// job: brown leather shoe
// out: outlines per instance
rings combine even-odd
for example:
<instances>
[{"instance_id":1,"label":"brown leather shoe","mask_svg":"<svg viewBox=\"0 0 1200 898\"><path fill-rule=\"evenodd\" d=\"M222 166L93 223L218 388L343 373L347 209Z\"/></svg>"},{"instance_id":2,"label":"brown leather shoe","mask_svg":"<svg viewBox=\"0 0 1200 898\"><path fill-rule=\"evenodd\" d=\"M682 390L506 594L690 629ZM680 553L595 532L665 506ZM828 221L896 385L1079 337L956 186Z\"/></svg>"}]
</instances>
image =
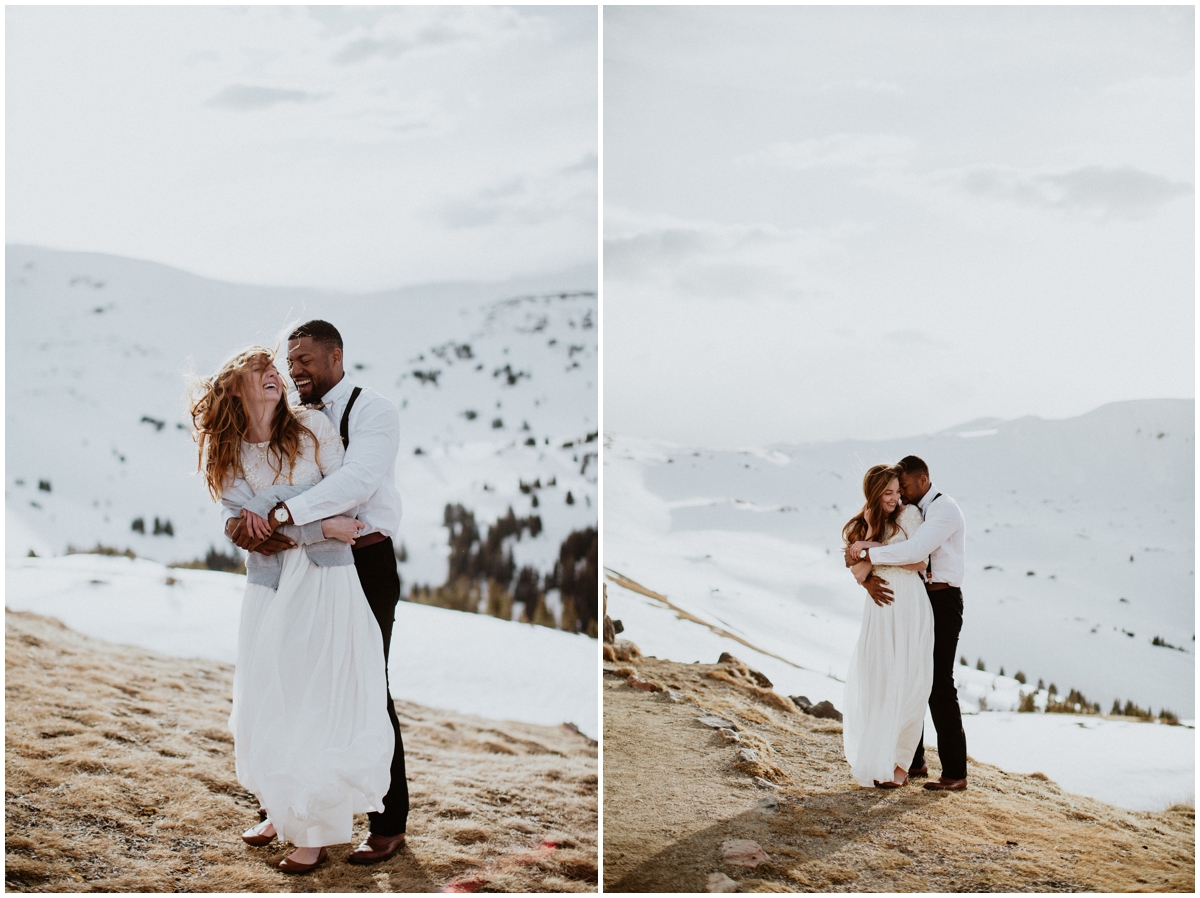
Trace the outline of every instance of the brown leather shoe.
<instances>
[{"instance_id":1,"label":"brown leather shoe","mask_svg":"<svg viewBox=\"0 0 1200 898\"><path fill-rule=\"evenodd\" d=\"M893 781L873 781L876 788L885 789L894 789L899 788L907 784L908 778L906 774L904 781L900 783L897 783Z\"/></svg>"},{"instance_id":2,"label":"brown leather shoe","mask_svg":"<svg viewBox=\"0 0 1200 898\"><path fill-rule=\"evenodd\" d=\"M948 779L944 777L939 777L939 779L927 782L923 785L925 789L933 791L965 791L967 787L967 780L965 777L961 779Z\"/></svg>"},{"instance_id":3,"label":"brown leather shoe","mask_svg":"<svg viewBox=\"0 0 1200 898\"><path fill-rule=\"evenodd\" d=\"M302 863L294 861L288 856L279 862L278 867L282 872L293 874L302 874L310 872L324 862L328 857L326 848L322 847L316 860L311 863Z\"/></svg>"},{"instance_id":4,"label":"brown leather shoe","mask_svg":"<svg viewBox=\"0 0 1200 898\"><path fill-rule=\"evenodd\" d=\"M928 777L928 768L925 764L918 768L913 768L908 771L908 777Z\"/></svg>"},{"instance_id":5,"label":"brown leather shoe","mask_svg":"<svg viewBox=\"0 0 1200 898\"><path fill-rule=\"evenodd\" d=\"M386 836L371 834L346 858L350 863L359 864L374 864L392 857L403 845L406 839L406 834L402 833L394 836Z\"/></svg>"},{"instance_id":6,"label":"brown leather shoe","mask_svg":"<svg viewBox=\"0 0 1200 898\"><path fill-rule=\"evenodd\" d=\"M272 825L269 820L264 820L263 822L248 830L242 834L243 841L252 846L257 847L261 847L269 844L276 839L277 834L273 833L269 835L264 834L263 830Z\"/></svg>"}]
</instances>

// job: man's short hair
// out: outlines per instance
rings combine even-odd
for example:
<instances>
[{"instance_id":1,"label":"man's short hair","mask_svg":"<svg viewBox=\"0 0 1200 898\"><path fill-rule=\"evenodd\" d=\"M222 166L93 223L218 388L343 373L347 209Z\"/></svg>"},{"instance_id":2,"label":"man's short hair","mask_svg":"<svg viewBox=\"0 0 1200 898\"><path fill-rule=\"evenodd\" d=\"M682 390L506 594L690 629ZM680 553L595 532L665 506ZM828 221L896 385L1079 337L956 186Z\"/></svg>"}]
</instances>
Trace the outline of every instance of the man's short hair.
<instances>
[{"instance_id":1,"label":"man's short hair","mask_svg":"<svg viewBox=\"0 0 1200 898\"><path fill-rule=\"evenodd\" d=\"M309 337L315 343L330 351L334 348L343 349L343 343L341 335L333 325L323 320L311 320L295 328L289 336L289 342L304 337Z\"/></svg>"},{"instance_id":2,"label":"man's short hair","mask_svg":"<svg viewBox=\"0 0 1200 898\"><path fill-rule=\"evenodd\" d=\"M928 467L924 461L918 457L909 455L898 462L897 466L903 473L913 475L924 475L929 478L929 471Z\"/></svg>"}]
</instances>

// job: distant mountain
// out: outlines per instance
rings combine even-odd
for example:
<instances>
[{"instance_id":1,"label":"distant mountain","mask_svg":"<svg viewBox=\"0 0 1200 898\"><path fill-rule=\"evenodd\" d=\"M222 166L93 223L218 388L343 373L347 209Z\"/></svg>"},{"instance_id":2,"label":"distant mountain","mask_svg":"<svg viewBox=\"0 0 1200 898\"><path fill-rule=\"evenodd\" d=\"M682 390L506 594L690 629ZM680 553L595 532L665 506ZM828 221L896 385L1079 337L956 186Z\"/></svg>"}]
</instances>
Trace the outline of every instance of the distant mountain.
<instances>
[{"instance_id":1,"label":"distant mountain","mask_svg":"<svg viewBox=\"0 0 1200 898\"><path fill-rule=\"evenodd\" d=\"M914 454L928 462L935 487L958 500L967 518L966 612L959 650L969 661L1054 682L1062 692L1076 687L1107 710L1114 698L1169 708L1187 719L1194 716L1195 626L1195 416L1193 399L1117 402L1071 419L978 420L934 434L884 441L846 441L728 452L674 446L618 436L606 437L605 565L671 597L671 601L800 664L839 675L852 647L864 595L843 570L839 551L841 526L862 505L861 478L868 466Z\"/></svg>"},{"instance_id":2,"label":"distant mountain","mask_svg":"<svg viewBox=\"0 0 1200 898\"><path fill-rule=\"evenodd\" d=\"M315 317L331 320L344 335L347 376L392 398L401 412L401 446L397 473L405 515L396 541L408 550L401 572L406 582L441 583L448 553L442 514L447 503L461 503L486 525L512 508L521 517L536 509L544 524L540 535L514 543L515 562L548 571L568 533L597 523L597 337L595 272L582 269L508 282L437 284L364 295L227 284L146 261L12 245L6 248L6 554L57 553L98 542L167 563L202 557L211 545L227 552L219 516L196 472L196 450L187 429L184 395L188 372L210 373L230 352L254 342L276 345L288 324Z\"/></svg>"}]
</instances>

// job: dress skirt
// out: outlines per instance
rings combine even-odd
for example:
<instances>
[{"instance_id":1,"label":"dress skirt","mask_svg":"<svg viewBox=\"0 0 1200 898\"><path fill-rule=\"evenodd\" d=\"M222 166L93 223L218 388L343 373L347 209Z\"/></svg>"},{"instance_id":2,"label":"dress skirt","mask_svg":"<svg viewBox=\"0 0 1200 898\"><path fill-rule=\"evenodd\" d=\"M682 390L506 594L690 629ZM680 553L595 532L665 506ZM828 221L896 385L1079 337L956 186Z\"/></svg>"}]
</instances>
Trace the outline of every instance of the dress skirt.
<instances>
[{"instance_id":1,"label":"dress skirt","mask_svg":"<svg viewBox=\"0 0 1200 898\"><path fill-rule=\"evenodd\" d=\"M230 725L235 741L236 774L240 783L258 798L281 838L298 847L317 847L351 841L354 814L383 811L383 799L390 785L390 765L396 740L387 714L387 689L381 633L363 592L354 566L319 567L312 564L302 546L281 552L282 570L278 591L254 583L247 586L241 613Z\"/></svg>"},{"instance_id":2,"label":"dress skirt","mask_svg":"<svg viewBox=\"0 0 1200 898\"><path fill-rule=\"evenodd\" d=\"M902 568L880 566L874 570L887 581L896 598L890 606L878 606L868 597L865 602L861 631L851 658L845 686L843 732L844 750L854 778L861 785L871 787L874 781L892 781L897 766L908 771L919 741L932 686L934 629L932 609L920 575Z\"/></svg>"}]
</instances>

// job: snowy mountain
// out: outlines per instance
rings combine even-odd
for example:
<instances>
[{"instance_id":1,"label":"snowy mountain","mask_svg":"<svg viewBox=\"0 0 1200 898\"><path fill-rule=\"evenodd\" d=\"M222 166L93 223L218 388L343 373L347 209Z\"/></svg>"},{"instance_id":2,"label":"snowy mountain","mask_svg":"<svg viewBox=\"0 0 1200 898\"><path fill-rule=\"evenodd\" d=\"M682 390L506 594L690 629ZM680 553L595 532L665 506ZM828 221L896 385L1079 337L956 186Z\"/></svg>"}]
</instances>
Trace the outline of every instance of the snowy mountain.
<instances>
[{"instance_id":1,"label":"snowy mountain","mask_svg":"<svg viewBox=\"0 0 1200 898\"><path fill-rule=\"evenodd\" d=\"M347 376L392 398L400 410L402 434L397 474L405 513L396 542L408 551L400 570L405 583L440 583L446 578L447 534L442 524L445 505L457 502L473 512L482 529L512 507L517 516L540 514L543 532L512 543L515 562L550 571L565 536L597 521L597 348L595 270L584 269L497 284L439 284L366 295L220 283L153 263L111 256L9 245L6 249L6 555L62 554L69 545L88 549L98 542L165 563L201 558L210 547L232 550L221 534L221 519L196 472L196 449L187 429L185 390L188 374L212 372L229 353L253 342L279 346L289 324L312 318L330 319L344 335ZM140 518L145 533L131 529Z\"/></svg>"},{"instance_id":2,"label":"snowy mountain","mask_svg":"<svg viewBox=\"0 0 1200 898\"><path fill-rule=\"evenodd\" d=\"M841 564L840 528L862 503L861 476L868 466L914 454L928 462L935 487L958 500L967 520L967 568L960 652L970 663L957 671L964 711L1011 707L1017 696L1016 672L1058 687L1060 697L1074 687L1107 712L1115 698L1194 719L1194 402L1190 400L1119 402L1068 420L976 421L947 431L905 439L777 446L726 453L616 435L605 435L605 566L609 573L609 610L644 652L678 661L712 661L727 650L768 675L781 693L841 703L842 685L866 597ZM624 584L614 574L664 596L675 609ZM679 610L705 623L681 620Z\"/></svg>"}]
</instances>

